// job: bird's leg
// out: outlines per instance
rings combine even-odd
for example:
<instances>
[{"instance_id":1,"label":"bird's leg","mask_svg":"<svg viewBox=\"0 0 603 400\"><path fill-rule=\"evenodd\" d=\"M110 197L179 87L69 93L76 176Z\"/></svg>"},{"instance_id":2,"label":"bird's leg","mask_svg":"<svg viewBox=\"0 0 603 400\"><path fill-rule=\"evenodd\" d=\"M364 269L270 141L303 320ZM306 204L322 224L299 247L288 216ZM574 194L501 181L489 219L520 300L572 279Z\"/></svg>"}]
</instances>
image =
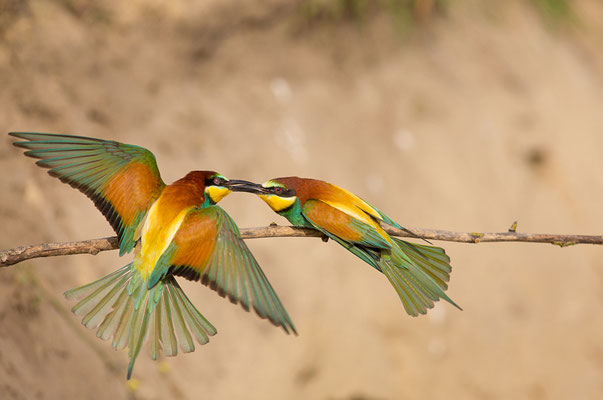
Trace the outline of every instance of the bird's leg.
<instances>
[{"instance_id":1,"label":"bird's leg","mask_svg":"<svg viewBox=\"0 0 603 400\"><path fill-rule=\"evenodd\" d=\"M327 235L323 234L321 237L321 240L326 243L327 241L328 243L329 237Z\"/></svg>"}]
</instances>

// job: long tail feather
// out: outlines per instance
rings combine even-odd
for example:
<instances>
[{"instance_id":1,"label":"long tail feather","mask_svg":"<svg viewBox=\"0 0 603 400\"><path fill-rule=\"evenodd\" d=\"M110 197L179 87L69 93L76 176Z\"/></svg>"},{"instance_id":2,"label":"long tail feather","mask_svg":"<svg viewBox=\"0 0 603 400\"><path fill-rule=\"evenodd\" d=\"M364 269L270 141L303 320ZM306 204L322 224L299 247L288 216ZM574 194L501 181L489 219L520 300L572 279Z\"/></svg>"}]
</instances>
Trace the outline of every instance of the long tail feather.
<instances>
[{"instance_id":1,"label":"long tail feather","mask_svg":"<svg viewBox=\"0 0 603 400\"><path fill-rule=\"evenodd\" d=\"M129 350L128 355L130 360L128 366L127 379L130 380L135 362L141 350L148 333L148 322L150 314L148 310L151 305L148 298L150 296L146 296L145 300L145 304L134 311L133 322L130 327L130 330L128 346Z\"/></svg>"},{"instance_id":2,"label":"long tail feather","mask_svg":"<svg viewBox=\"0 0 603 400\"><path fill-rule=\"evenodd\" d=\"M122 291L119 297L116 301L113 306L113 311L106 316L97 331L97 336L103 340L107 340L114 336L116 330L128 303L129 298L126 291Z\"/></svg>"},{"instance_id":3,"label":"long tail feather","mask_svg":"<svg viewBox=\"0 0 603 400\"><path fill-rule=\"evenodd\" d=\"M195 349L193 340L191 335L185 323L182 311L181 305L175 295L170 285L169 284L167 288L169 293L168 295L166 292L166 296L170 296L170 300L172 301L173 309L173 319L176 335L179 340L181 349L185 353L191 352Z\"/></svg>"},{"instance_id":4,"label":"long tail feather","mask_svg":"<svg viewBox=\"0 0 603 400\"><path fill-rule=\"evenodd\" d=\"M450 259L446 254L444 250L438 247L416 244L393 238L398 248L394 248L391 256L385 255L378 263L382 271L394 287L400 298L408 315L416 316L427 313L427 310L433 308L435 302L442 298L454 306L462 310L444 291L448 288L447 283L450 277L451 268L449 263ZM403 254L395 254L399 251Z\"/></svg>"},{"instance_id":5,"label":"long tail feather","mask_svg":"<svg viewBox=\"0 0 603 400\"><path fill-rule=\"evenodd\" d=\"M122 268L92 283L64 292L68 299L81 299L72 309L75 314L82 317L82 323L89 328L97 328L97 336L103 340L114 339L112 344L115 349L127 347L130 360L128 366L128 379L130 379L135 362L146 340L149 339L151 358L156 360L163 349L165 356L175 356L178 352L178 341L184 353L195 351L194 338L200 344L205 344L218 330L195 308L171 274L164 278L149 290L146 281L140 277L139 273L128 264Z\"/></svg>"}]
</instances>

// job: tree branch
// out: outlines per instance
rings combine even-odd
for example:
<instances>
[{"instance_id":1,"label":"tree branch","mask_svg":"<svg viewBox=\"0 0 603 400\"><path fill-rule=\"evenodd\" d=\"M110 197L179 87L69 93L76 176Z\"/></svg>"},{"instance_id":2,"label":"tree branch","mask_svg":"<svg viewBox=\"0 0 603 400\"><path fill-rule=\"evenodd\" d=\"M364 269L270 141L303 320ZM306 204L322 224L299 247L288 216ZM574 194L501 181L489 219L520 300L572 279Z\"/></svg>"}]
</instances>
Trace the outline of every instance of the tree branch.
<instances>
[{"instance_id":1,"label":"tree branch","mask_svg":"<svg viewBox=\"0 0 603 400\"><path fill-rule=\"evenodd\" d=\"M416 236L426 239L468 243L497 242L518 242L547 243L564 247L579 244L603 244L603 236L519 233L514 231L515 223L508 232L495 233L461 232L415 228L409 228ZM54 243L46 243L29 246L23 246L12 249L0 251L0 267L6 267L29 259L43 257L80 254L97 254L102 251L113 250L118 248L117 236L74 242ZM241 230L241 237L245 239L279 237L315 237L326 238L323 234L313 229L288 226L279 226L273 224L267 227L247 228ZM402 230L388 227L384 230L393 236L404 237L412 237L414 236Z\"/></svg>"}]
</instances>

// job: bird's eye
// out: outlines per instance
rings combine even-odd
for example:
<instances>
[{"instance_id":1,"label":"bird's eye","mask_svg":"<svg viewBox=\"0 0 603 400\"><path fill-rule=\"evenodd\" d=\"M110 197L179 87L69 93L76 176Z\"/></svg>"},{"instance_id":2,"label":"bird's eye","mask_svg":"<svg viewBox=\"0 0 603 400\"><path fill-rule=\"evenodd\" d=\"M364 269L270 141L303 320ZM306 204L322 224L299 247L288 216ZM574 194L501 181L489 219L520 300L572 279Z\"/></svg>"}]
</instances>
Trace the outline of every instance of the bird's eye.
<instances>
[{"instance_id":1,"label":"bird's eye","mask_svg":"<svg viewBox=\"0 0 603 400\"><path fill-rule=\"evenodd\" d=\"M217 186L223 185L224 181L223 179L219 177L215 177L213 180L213 184Z\"/></svg>"},{"instance_id":2,"label":"bird's eye","mask_svg":"<svg viewBox=\"0 0 603 400\"><path fill-rule=\"evenodd\" d=\"M278 186L274 188L274 191L275 193L280 195L281 193L282 195L283 189L282 187L278 187Z\"/></svg>"}]
</instances>

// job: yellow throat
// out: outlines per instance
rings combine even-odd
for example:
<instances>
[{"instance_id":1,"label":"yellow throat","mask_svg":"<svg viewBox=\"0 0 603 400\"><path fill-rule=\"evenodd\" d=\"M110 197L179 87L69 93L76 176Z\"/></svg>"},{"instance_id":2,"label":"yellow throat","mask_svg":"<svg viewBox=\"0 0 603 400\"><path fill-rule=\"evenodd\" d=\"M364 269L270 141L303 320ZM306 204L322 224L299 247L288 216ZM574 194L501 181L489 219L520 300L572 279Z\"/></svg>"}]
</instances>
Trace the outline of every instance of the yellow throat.
<instances>
[{"instance_id":1,"label":"yellow throat","mask_svg":"<svg viewBox=\"0 0 603 400\"><path fill-rule=\"evenodd\" d=\"M205 188L205 193L210 197L213 202L217 204L217 203L229 194L231 193L231 190L227 188L223 187L213 186L209 186Z\"/></svg>"},{"instance_id":2,"label":"yellow throat","mask_svg":"<svg viewBox=\"0 0 603 400\"><path fill-rule=\"evenodd\" d=\"M293 205L297 198L296 196L288 197L282 197L275 195L269 194L271 195L258 195L261 199L267 203L273 211L278 212L283 210Z\"/></svg>"}]
</instances>

